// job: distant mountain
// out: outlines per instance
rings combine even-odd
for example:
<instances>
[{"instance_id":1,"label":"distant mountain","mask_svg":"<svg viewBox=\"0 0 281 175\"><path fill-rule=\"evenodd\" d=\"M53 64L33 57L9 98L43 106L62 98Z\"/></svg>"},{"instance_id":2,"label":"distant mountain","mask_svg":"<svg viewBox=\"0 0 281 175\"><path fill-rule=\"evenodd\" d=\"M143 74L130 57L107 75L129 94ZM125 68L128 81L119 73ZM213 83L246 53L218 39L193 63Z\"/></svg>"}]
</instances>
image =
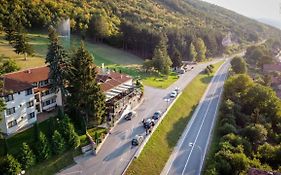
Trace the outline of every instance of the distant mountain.
<instances>
[{"instance_id":1,"label":"distant mountain","mask_svg":"<svg viewBox=\"0 0 281 175\"><path fill-rule=\"evenodd\" d=\"M266 24L269 25L270 25L279 29L281 29L281 17L280 20L276 20L265 18L259 18L257 19L256 20Z\"/></svg>"}]
</instances>

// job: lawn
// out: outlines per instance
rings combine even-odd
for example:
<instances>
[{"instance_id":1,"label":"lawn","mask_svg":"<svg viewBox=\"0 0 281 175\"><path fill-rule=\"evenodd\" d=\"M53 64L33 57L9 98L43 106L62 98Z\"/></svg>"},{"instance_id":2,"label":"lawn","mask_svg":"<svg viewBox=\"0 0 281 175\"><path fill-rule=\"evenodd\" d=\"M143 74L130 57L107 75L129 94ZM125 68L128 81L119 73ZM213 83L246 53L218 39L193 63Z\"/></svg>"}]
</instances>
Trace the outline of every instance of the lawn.
<instances>
[{"instance_id":1,"label":"lawn","mask_svg":"<svg viewBox=\"0 0 281 175\"><path fill-rule=\"evenodd\" d=\"M80 153L80 149L75 149L77 150L70 150L62 154L63 155L54 156L47 160L38 164L31 168L25 173L28 175L49 175L57 173L57 172L66 167L70 165L76 163L73 161L73 157L77 156L82 153Z\"/></svg>"},{"instance_id":2,"label":"lawn","mask_svg":"<svg viewBox=\"0 0 281 175\"><path fill-rule=\"evenodd\" d=\"M201 73L197 77L193 79L191 83L184 89L182 94L169 111L166 117L161 123L148 142L145 146L141 154L138 158L133 161L126 173L126 174L131 175L141 174L159 175L164 167L168 159L186 126L200 100L213 76L213 74L209 76L205 74ZM215 67L214 72L218 70L219 66L224 62L219 62L214 65Z\"/></svg>"},{"instance_id":3,"label":"lawn","mask_svg":"<svg viewBox=\"0 0 281 175\"><path fill-rule=\"evenodd\" d=\"M21 68L24 69L34 67L41 66L45 64L45 58L47 51L48 44L49 42L46 34L38 33L33 33L27 35L30 39L30 43L35 51L34 56L29 56L27 61L23 60L23 55L19 55L14 52L13 49L4 38L4 33L0 34L0 55L2 55L14 59ZM94 56L94 60L95 64L99 66L103 63L106 65L115 64L125 65L136 64L142 64L143 60L135 55L131 54L120 49L118 49L102 44L96 44L85 40L85 45L89 52ZM61 38L61 42L64 47L71 53L79 46L81 39L77 36L73 36L70 38Z\"/></svg>"},{"instance_id":4,"label":"lawn","mask_svg":"<svg viewBox=\"0 0 281 175\"><path fill-rule=\"evenodd\" d=\"M116 71L120 71L133 77L133 78L140 79L144 85L163 89L167 88L178 79L178 74L174 72L172 72L167 76L162 75L157 72L146 72L142 70L140 65L121 66L119 65L110 65L109 68L112 69Z\"/></svg>"}]
</instances>

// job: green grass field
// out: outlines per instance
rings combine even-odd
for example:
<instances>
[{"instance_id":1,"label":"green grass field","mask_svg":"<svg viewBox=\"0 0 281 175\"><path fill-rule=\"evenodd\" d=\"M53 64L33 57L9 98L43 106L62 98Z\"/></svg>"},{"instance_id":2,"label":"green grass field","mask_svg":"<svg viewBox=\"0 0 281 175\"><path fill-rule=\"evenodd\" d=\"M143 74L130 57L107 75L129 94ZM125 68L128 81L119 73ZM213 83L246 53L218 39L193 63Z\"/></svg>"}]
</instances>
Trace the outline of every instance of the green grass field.
<instances>
[{"instance_id":1,"label":"green grass field","mask_svg":"<svg viewBox=\"0 0 281 175\"><path fill-rule=\"evenodd\" d=\"M12 47L8 43L8 42L4 40L4 35L3 32L0 36L0 55L2 55L14 59L21 68L23 69L40 66L44 65L45 60L45 56L47 52L47 48L49 42L46 34L36 33L28 34L29 39L30 37L30 42L35 52L34 56L29 56L27 61L24 62L23 55L19 55L14 52ZM119 49L114 48L103 44L95 44L89 41L85 41L85 45L88 50L94 57L94 61L99 67L103 62L105 65L116 64L124 65L137 64L142 64L143 60L140 58L134 55ZM61 42L64 47L71 53L80 45L80 41L81 39L77 36L72 36L70 39L61 37Z\"/></svg>"},{"instance_id":2,"label":"green grass field","mask_svg":"<svg viewBox=\"0 0 281 175\"><path fill-rule=\"evenodd\" d=\"M214 74L209 76L205 74L201 73L184 89L182 94L172 107L165 118L154 133L147 144L145 146L141 154L138 158L134 160L129 168L126 173L128 175L140 175L144 174L155 175L159 175L164 167L167 160L172 152L174 147L179 139L194 111L206 89ZM215 73L219 67L223 62L218 62L220 63L215 64Z\"/></svg>"},{"instance_id":3,"label":"green grass field","mask_svg":"<svg viewBox=\"0 0 281 175\"><path fill-rule=\"evenodd\" d=\"M139 65L122 66L118 65L112 65L108 67L117 71L121 71L121 72L129 75L137 79L141 79L142 83L145 85L154 87L159 88L163 88L163 89L167 88L178 79L178 74L174 72L172 72L167 76L162 75L157 72L147 72L143 71Z\"/></svg>"}]
</instances>

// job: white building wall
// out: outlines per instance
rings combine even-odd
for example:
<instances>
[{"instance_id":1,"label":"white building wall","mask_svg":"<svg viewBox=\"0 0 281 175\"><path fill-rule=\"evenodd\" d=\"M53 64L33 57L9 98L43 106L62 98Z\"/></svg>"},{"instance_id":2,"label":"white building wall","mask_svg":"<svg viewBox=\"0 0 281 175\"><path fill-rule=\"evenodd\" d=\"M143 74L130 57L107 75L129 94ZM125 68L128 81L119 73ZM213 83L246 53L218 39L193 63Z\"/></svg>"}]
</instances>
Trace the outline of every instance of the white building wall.
<instances>
[{"instance_id":1,"label":"white building wall","mask_svg":"<svg viewBox=\"0 0 281 175\"><path fill-rule=\"evenodd\" d=\"M36 122L37 118L36 116L37 116L35 109L35 98L34 93L30 94L31 95L26 95L26 91L22 91L19 93L14 93L13 96L13 100L8 102L6 102L6 109L12 108L15 107L15 113L10 115L7 115L6 110L4 112L3 119L1 122L1 132L8 134L14 133L20 129L35 122ZM16 125L10 128L8 127L8 123L14 120L18 121ZM34 104L32 107L27 108L27 102L28 102L33 100ZM33 111L35 115L35 117L34 118L28 119L28 114L32 113Z\"/></svg>"}]
</instances>

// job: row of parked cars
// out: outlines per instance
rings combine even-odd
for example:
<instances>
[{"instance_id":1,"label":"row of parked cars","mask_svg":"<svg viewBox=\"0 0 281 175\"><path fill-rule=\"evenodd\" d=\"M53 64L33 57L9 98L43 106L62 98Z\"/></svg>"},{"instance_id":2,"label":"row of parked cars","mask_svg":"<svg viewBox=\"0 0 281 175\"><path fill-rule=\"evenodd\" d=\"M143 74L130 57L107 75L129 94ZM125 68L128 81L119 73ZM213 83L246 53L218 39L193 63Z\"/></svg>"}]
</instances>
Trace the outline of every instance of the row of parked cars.
<instances>
[{"instance_id":1,"label":"row of parked cars","mask_svg":"<svg viewBox=\"0 0 281 175\"><path fill-rule=\"evenodd\" d=\"M157 120L162 116L162 112L160 111L156 111L152 116L146 119L143 119L142 124L143 122L143 127L145 128L146 132L146 134L150 133L153 128L155 125ZM140 135L136 135L132 140L132 144L133 146L137 146L137 145L141 144L144 139L144 136ZM131 120L133 116L134 117L136 116L136 112L132 111L130 112L124 116L125 121L126 120ZM175 90L170 93L170 98L175 98L178 94L180 90L181 89L177 88Z\"/></svg>"}]
</instances>

